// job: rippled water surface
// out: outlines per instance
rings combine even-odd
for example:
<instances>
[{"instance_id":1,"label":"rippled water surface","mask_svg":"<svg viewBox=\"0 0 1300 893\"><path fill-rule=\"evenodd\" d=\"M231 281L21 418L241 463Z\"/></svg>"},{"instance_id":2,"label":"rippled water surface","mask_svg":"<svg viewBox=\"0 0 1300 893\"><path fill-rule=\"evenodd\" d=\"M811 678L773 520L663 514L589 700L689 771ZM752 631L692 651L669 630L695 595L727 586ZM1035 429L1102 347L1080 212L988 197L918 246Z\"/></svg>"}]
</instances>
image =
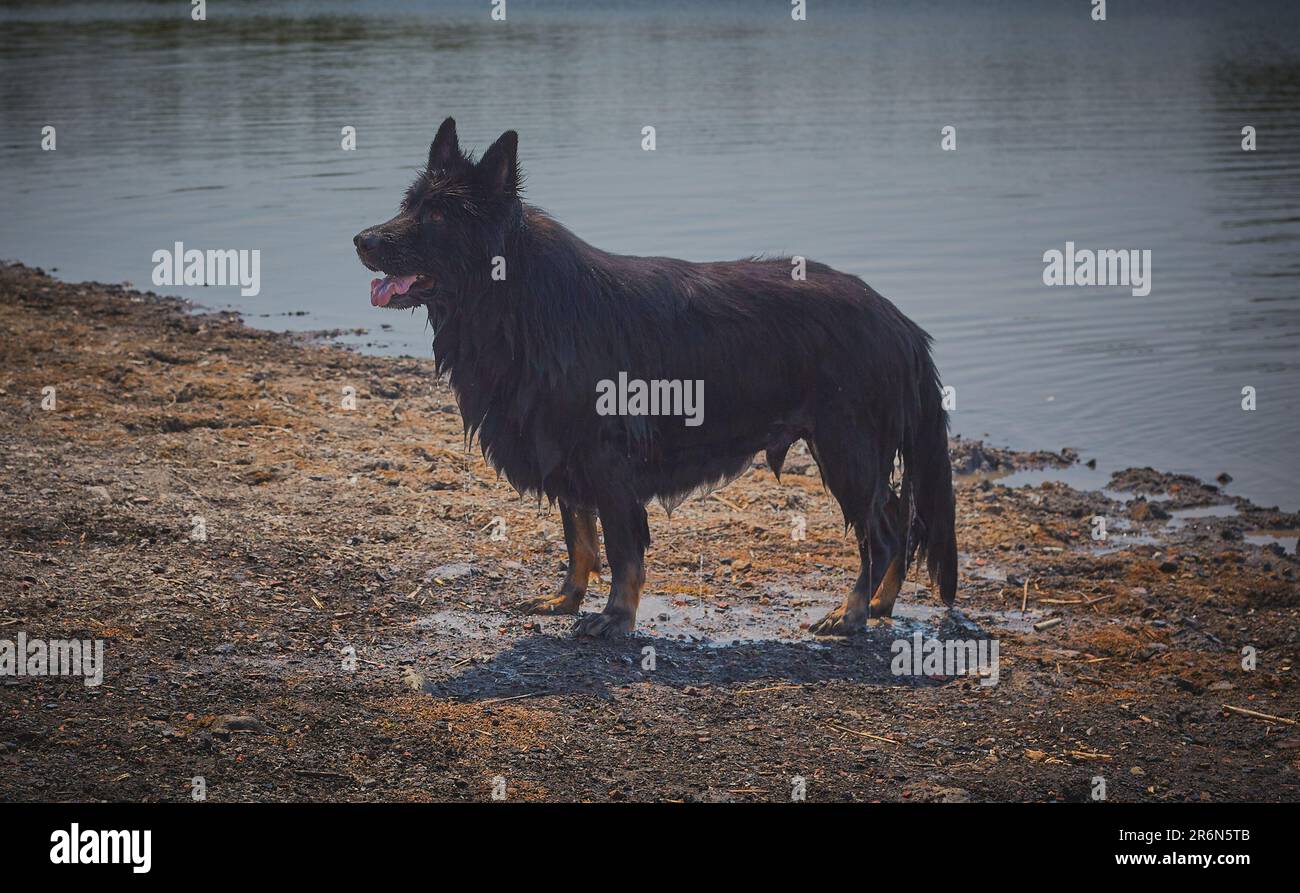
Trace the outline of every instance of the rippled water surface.
<instances>
[{"instance_id":1,"label":"rippled water surface","mask_svg":"<svg viewBox=\"0 0 1300 893\"><path fill-rule=\"evenodd\" d=\"M443 116L456 116L463 145L482 147L508 127L518 130L530 197L594 244L615 251L715 260L772 251L805 254L861 276L933 332L944 381L958 388L954 430L1025 448L1075 447L1107 469L1135 464L1236 479L1229 489L1269 504L1300 507L1295 443L1300 415L1300 162L1300 6L1294 3L1111 2L1107 23L1090 22L1087 2L810 2L808 22L791 22L788 3L566 3L509 1L507 22L492 22L485 2L269 4L220 0L196 23L181 2L0 5L0 180L4 191L0 256L56 269L61 277L151 284L152 253L181 239L188 247L260 249L262 293L243 299L235 289L163 288L277 328L368 328L350 341L377 352L429 354L423 319L374 310L349 240L363 226L389 217ZM1143 298L1123 288L1045 288L1042 253L1069 240L1081 247L1150 249L1154 288ZM40 152L40 129L57 126L57 151ZM942 126L957 127L957 152L939 150ZM358 128L357 151L340 150L342 126ZM657 127L657 151L641 151L641 127ZM1258 151L1241 151L1241 128L1257 128ZM1244 386L1256 388L1258 410L1241 410Z\"/></svg>"}]
</instances>

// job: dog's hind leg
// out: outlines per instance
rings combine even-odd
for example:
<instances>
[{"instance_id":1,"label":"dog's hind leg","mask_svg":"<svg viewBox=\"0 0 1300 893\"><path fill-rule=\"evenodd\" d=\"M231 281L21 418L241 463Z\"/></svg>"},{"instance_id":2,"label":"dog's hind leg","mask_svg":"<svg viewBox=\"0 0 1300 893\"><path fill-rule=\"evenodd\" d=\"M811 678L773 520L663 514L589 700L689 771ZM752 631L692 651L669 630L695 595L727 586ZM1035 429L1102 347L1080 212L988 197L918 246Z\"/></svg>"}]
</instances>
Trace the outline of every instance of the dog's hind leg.
<instances>
[{"instance_id":1,"label":"dog's hind leg","mask_svg":"<svg viewBox=\"0 0 1300 893\"><path fill-rule=\"evenodd\" d=\"M561 499L559 503L568 555L568 573L557 595L537 597L524 602L521 607L526 614L577 614L586 591L591 574L599 571L600 563L596 512L577 508Z\"/></svg>"},{"instance_id":2,"label":"dog's hind leg","mask_svg":"<svg viewBox=\"0 0 1300 893\"><path fill-rule=\"evenodd\" d=\"M861 562L860 574L843 604L812 625L809 630L815 635L846 635L864 628L869 616L884 616L891 610L896 590L873 608L873 594L888 595L890 572L901 579L901 563L895 560L899 551L891 512L886 510L886 501L893 498L887 491L889 467L876 468L872 457L878 453L870 435L862 435L862 426L850 425L847 414L836 414L823 420L814 439L814 453L826 485L840 505L847 525L854 531Z\"/></svg>"},{"instance_id":3,"label":"dog's hind leg","mask_svg":"<svg viewBox=\"0 0 1300 893\"><path fill-rule=\"evenodd\" d=\"M846 635L864 628L868 617L890 616L902 581L902 562L888 534L878 521L858 535L860 557L862 565L858 579L843 603L811 626L810 631L815 635Z\"/></svg>"},{"instance_id":4,"label":"dog's hind leg","mask_svg":"<svg viewBox=\"0 0 1300 893\"><path fill-rule=\"evenodd\" d=\"M869 604L869 617L874 618L891 617L896 599L904 581L904 538L906 534L908 519L902 517L904 509L901 500L896 496L891 494L882 515L882 521L888 538L889 558L884 574L871 591L874 593Z\"/></svg>"},{"instance_id":5,"label":"dog's hind leg","mask_svg":"<svg viewBox=\"0 0 1300 893\"><path fill-rule=\"evenodd\" d=\"M602 613L585 615L575 624L574 633L579 636L596 637L613 637L631 632L635 624L636 614L645 580L644 553L650 539L646 509L638 503L622 500L603 504L598 508L605 537L606 553L612 576L610 596Z\"/></svg>"}]
</instances>

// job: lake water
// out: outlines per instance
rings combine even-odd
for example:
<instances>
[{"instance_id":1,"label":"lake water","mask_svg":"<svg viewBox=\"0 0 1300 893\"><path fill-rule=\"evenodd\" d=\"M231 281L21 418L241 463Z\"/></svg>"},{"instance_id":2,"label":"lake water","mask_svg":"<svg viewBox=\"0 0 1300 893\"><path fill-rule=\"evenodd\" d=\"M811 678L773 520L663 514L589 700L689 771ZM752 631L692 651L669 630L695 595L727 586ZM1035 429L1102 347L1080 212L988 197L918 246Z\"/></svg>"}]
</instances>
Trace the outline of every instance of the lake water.
<instances>
[{"instance_id":1,"label":"lake water","mask_svg":"<svg viewBox=\"0 0 1300 893\"><path fill-rule=\"evenodd\" d=\"M152 290L153 251L173 246L260 249L262 293L245 299L233 288L155 288L246 313L254 325L292 329L367 328L369 335L346 339L370 351L428 356L430 336L420 318L373 310L351 235L391 215L443 116L457 117L462 145L483 148L505 129L517 129L530 198L591 242L609 250L707 260L770 252L800 253L861 276L934 334L943 380L956 388L955 431L1022 448L1075 447L1106 469L1137 465L1236 479L1228 490L1292 509L1300 506L1295 443L1300 426L1300 3L1110 2L1107 22L1091 22L1089 1L809 3L808 22L792 22L788 3L508 3L506 23L490 20L491 2L269 4L213 0L202 23L177 2L5 4L0 10L0 257L56 269L60 278L127 282ZM1151 250L1152 290L1043 286L1044 251L1077 247ZM57 127L57 151L40 151L43 126ZM941 127L956 126L957 151L940 149ZM339 148L343 126L357 127L357 151ZM1242 151L1243 126L1256 127L1258 150ZM656 127L657 150L641 150L644 125ZM1255 388L1257 410L1242 410L1242 387Z\"/></svg>"}]
</instances>

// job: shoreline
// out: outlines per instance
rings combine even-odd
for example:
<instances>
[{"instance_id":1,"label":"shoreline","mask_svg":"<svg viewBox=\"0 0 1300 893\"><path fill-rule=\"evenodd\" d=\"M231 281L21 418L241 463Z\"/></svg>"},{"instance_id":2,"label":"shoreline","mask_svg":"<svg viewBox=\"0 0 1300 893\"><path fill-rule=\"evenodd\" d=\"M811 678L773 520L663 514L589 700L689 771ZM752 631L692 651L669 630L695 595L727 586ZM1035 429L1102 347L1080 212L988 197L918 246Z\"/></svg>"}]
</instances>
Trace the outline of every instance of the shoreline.
<instances>
[{"instance_id":1,"label":"shoreline","mask_svg":"<svg viewBox=\"0 0 1300 893\"><path fill-rule=\"evenodd\" d=\"M201 300L140 289L139 293L167 301L175 301L191 315L225 315L239 318L250 328L307 343L353 351L361 355L399 362L409 360L419 361L431 358L430 346L421 342L414 353L389 351L394 343L400 343L402 339L396 337L396 323L383 322L367 326L292 329L271 327L271 320L310 316L310 311L300 310L254 313L229 303L224 307L206 304ZM991 437L987 432L978 436L964 435L958 432L951 438L979 444L986 450L996 450L1001 454L1025 457L1073 455L1073 461L1058 466L1062 474L1050 479L1074 489L1107 489L1103 486L1088 486L1085 481L1106 481L1131 467L1118 460L1101 465L1096 457L1087 460L1089 449L1068 444L1054 451L1039 448L1033 444L1017 445L1012 439ZM1224 499L1230 501L1245 500L1254 505L1263 501L1259 494L1228 492L1237 481L1231 476L1232 468L1224 468L1219 472L1230 476L1220 488ZM76 282L62 278L58 267L46 274L61 285L72 286L92 284L101 288L137 290L133 283ZM1157 472L1153 466L1142 466L1157 474L1162 473L1176 479L1203 480L1192 470ZM1300 502L1293 509L1273 502L1270 508L1281 513L1300 515ZM0 264L21 263L0 260ZM1035 470L1031 467L1016 470Z\"/></svg>"},{"instance_id":2,"label":"shoreline","mask_svg":"<svg viewBox=\"0 0 1300 893\"><path fill-rule=\"evenodd\" d=\"M1110 800L1300 800L1300 735L1295 663L1300 646L1299 514L1267 509L1194 478L1146 469L1121 469L1105 491L1081 491L1049 481L1009 489L996 476L1057 465L1066 453L1018 452L958 439L959 615L943 616L935 597L909 580L897 619L845 640L813 640L805 624L837 603L853 581L855 554L810 457L791 455L780 485L762 463L711 496L651 512L650 578L635 637L608 645L570 639L571 619L521 616L512 605L558 587L564 553L558 512L519 496L464 445L452 394L432 373L432 359L376 356L248 326L233 312L197 312L185 301L98 283L64 283L17 264L0 265L0 393L6 471L0 493L0 584L13 595L0 613L0 635L83 636L107 641L105 681L93 690L65 679L0 677L0 799L188 799L188 778L204 774L211 800L489 799L491 778L505 775L517 800L788 800L786 778L805 776L810 800L1087 800L1094 775L1107 778ZM900 678L889 671L890 643L915 634L997 639L1002 667L997 686L966 677ZM659 669L645 673L638 665L643 647L657 648ZM583 610L598 610L608 586L595 582ZM790 515L806 517L806 540L791 539ZM55 387L55 409L41 409L44 387ZM1255 649L1255 670L1242 669L1242 648ZM1105 518L1106 540L1093 539L1095 517Z\"/></svg>"}]
</instances>

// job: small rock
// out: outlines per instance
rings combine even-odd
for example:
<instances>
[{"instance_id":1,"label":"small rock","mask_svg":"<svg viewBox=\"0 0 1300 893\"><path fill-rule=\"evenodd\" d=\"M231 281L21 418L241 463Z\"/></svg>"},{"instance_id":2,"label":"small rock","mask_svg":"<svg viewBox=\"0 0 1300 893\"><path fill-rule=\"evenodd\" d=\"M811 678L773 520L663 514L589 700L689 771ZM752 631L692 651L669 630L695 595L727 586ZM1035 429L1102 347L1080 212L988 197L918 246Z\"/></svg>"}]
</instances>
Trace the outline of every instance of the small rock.
<instances>
[{"instance_id":1,"label":"small rock","mask_svg":"<svg viewBox=\"0 0 1300 893\"><path fill-rule=\"evenodd\" d=\"M1139 521L1156 520L1166 520L1170 518L1170 514L1159 506L1151 503L1144 499L1139 498L1133 501L1128 510L1128 514L1131 520Z\"/></svg>"},{"instance_id":2,"label":"small rock","mask_svg":"<svg viewBox=\"0 0 1300 893\"><path fill-rule=\"evenodd\" d=\"M268 730L266 725L256 718L250 715L232 715L220 716L213 724L212 729L213 734L228 734L232 732L264 732Z\"/></svg>"}]
</instances>

